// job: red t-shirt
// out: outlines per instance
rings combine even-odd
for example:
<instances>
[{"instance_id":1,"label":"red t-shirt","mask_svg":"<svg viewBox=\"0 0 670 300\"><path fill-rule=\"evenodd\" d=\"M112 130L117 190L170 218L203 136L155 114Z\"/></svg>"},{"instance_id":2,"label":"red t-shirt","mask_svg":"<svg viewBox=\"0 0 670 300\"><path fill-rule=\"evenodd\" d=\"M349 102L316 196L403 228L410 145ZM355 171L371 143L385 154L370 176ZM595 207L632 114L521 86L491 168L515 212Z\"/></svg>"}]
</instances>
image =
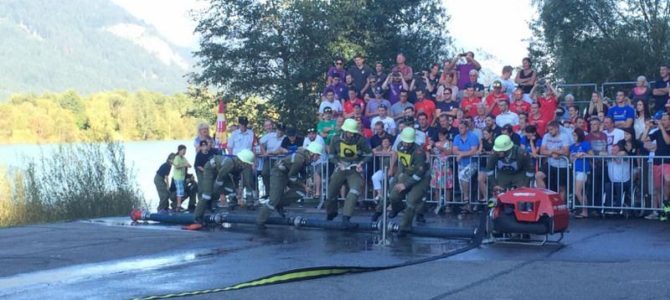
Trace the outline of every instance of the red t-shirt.
<instances>
[{"instance_id":1,"label":"red t-shirt","mask_svg":"<svg viewBox=\"0 0 670 300\"><path fill-rule=\"evenodd\" d=\"M503 100L507 100L505 101L509 102L509 98L506 94L502 93L496 95L495 93L491 93L485 98L486 104L489 109L491 109L491 113L490 114L495 117L501 113L501 111L498 105L498 101Z\"/></svg>"},{"instance_id":2,"label":"red t-shirt","mask_svg":"<svg viewBox=\"0 0 670 300\"><path fill-rule=\"evenodd\" d=\"M555 112L558 106L558 101L556 97L552 96L547 98L543 97L538 97L538 101L540 104L540 112L546 120L550 120L554 119Z\"/></svg>"},{"instance_id":3,"label":"red t-shirt","mask_svg":"<svg viewBox=\"0 0 670 300\"><path fill-rule=\"evenodd\" d=\"M355 98L352 102L352 100L345 100L343 104L343 110L345 114L350 114L354 112L354 105L357 104L361 106L362 112L365 112L365 102L359 98Z\"/></svg>"},{"instance_id":4,"label":"red t-shirt","mask_svg":"<svg viewBox=\"0 0 670 300\"><path fill-rule=\"evenodd\" d=\"M540 136L544 136L546 132L546 127L548 123L542 114L540 114L539 118L535 118L534 116L530 115L529 114L528 120L528 124L536 126L537 132Z\"/></svg>"},{"instance_id":5,"label":"red t-shirt","mask_svg":"<svg viewBox=\"0 0 670 300\"><path fill-rule=\"evenodd\" d=\"M523 100L518 100L513 102L510 106L510 110L515 113L519 114L523 112L527 114L530 112L530 104Z\"/></svg>"},{"instance_id":6,"label":"red t-shirt","mask_svg":"<svg viewBox=\"0 0 670 300\"><path fill-rule=\"evenodd\" d=\"M477 107L481 102L480 98L474 97L470 98L463 98L461 101L461 105L460 103L461 108L466 116L473 117L477 116Z\"/></svg>"},{"instance_id":7,"label":"red t-shirt","mask_svg":"<svg viewBox=\"0 0 670 300\"><path fill-rule=\"evenodd\" d=\"M436 111L436 106L434 102L432 100L423 98L425 99L417 102L414 104L417 117L420 112L424 112L427 115L429 124L432 124L432 121Z\"/></svg>"}]
</instances>

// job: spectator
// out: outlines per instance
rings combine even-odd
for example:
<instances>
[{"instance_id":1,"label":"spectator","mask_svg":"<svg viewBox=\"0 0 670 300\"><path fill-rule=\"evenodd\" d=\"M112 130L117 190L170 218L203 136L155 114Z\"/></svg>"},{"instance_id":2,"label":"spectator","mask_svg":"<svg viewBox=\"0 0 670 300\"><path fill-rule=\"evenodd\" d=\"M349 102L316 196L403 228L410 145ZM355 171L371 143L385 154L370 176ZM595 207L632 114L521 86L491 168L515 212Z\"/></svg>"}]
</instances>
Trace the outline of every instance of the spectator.
<instances>
[{"instance_id":1,"label":"spectator","mask_svg":"<svg viewBox=\"0 0 670 300\"><path fill-rule=\"evenodd\" d=\"M365 57L361 54L357 54L354 59L355 65L348 69L348 73L352 76L354 89L358 95L363 89L367 82L369 74L373 76L374 72L369 66L365 65Z\"/></svg>"},{"instance_id":2,"label":"spectator","mask_svg":"<svg viewBox=\"0 0 670 300\"><path fill-rule=\"evenodd\" d=\"M379 167L372 176L371 180L373 184L374 193L373 196L375 201L381 201L381 193L384 180L388 180L384 176L383 172L384 168L388 168L390 163L390 157L393 152L392 147L391 148L392 142L390 136L386 135L387 136L382 137L378 146L373 148L372 151L373 153L379 161L378 165Z\"/></svg>"},{"instance_id":3,"label":"spectator","mask_svg":"<svg viewBox=\"0 0 670 300\"><path fill-rule=\"evenodd\" d=\"M447 88L451 89L451 96L453 101L460 99L459 94L458 79L455 71L444 71L439 83L438 90L438 95L442 91Z\"/></svg>"},{"instance_id":4,"label":"spectator","mask_svg":"<svg viewBox=\"0 0 670 300\"><path fill-rule=\"evenodd\" d=\"M385 82L381 85L383 90L388 90L388 97L391 104L394 104L399 101L400 92L404 90L409 90L409 86L404 78L400 72L395 67L392 71L391 75L387 77Z\"/></svg>"},{"instance_id":5,"label":"spectator","mask_svg":"<svg viewBox=\"0 0 670 300\"><path fill-rule=\"evenodd\" d=\"M593 155L593 151L591 150L591 146L589 142L585 140L585 134L583 130L577 127L573 133L573 139L576 142L570 146L570 156L574 165L575 195L578 201L582 206L581 213L574 216L577 218L584 218L588 217L588 209L587 211L588 202L584 187L588 178L588 174L590 171L590 164L583 157L587 155Z\"/></svg>"},{"instance_id":6,"label":"spectator","mask_svg":"<svg viewBox=\"0 0 670 300\"><path fill-rule=\"evenodd\" d=\"M551 156L547 159L548 163L547 168L536 174L536 184L538 188L546 188L545 179L548 174L549 180L548 185L550 190L557 191L563 200L566 201L566 186L568 178L568 162L560 157L569 155L570 140L565 134L561 133L559 129L560 125L557 121L553 121L548 124L548 132L542 139L542 145L540 151L541 155Z\"/></svg>"},{"instance_id":7,"label":"spectator","mask_svg":"<svg viewBox=\"0 0 670 300\"><path fill-rule=\"evenodd\" d=\"M457 109L458 111L459 106L458 102L454 101L452 97L452 92L451 88L444 88L441 95L437 99L435 104L436 110L435 114L439 116L444 113L453 117L456 117Z\"/></svg>"},{"instance_id":8,"label":"spectator","mask_svg":"<svg viewBox=\"0 0 670 300\"><path fill-rule=\"evenodd\" d=\"M603 131L607 138L607 148L608 154L612 155L612 145L616 144L624 138L624 133L621 129L615 128L613 119L609 116L605 118L603 124L604 129Z\"/></svg>"},{"instance_id":9,"label":"spectator","mask_svg":"<svg viewBox=\"0 0 670 300\"><path fill-rule=\"evenodd\" d=\"M371 98L374 97L374 88L378 87L382 87L381 86L383 82L378 82L377 80L377 76L373 74L370 74L367 79L366 83L360 92L360 96L363 97L367 96Z\"/></svg>"},{"instance_id":10,"label":"spectator","mask_svg":"<svg viewBox=\"0 0 670 300\"><path fill-rule=\"evenodd\" d=\"M635 138L640 140L645 127L645 123L650 119L649 114L649 110L647 109L646 102L642 100L638 100L635 102L636 118L634 122Z\"/></svg>"},{"instance_id":11,"label":"spectator","mask_svg":"<svg viewBox=\"0 0 670 300\"><path fill-rule=\"evenodd\" d=\"M182 201L185 196L185 180L187 169L191 167L191 165L188 161L185 156L186 152L186 145L179 145L177 153L172 163L174 168L173 173L173 181L175 185L176 191L176 204L175 211L179 212L182 208L181 205Z\"/></svg>"},{"instance_id":12,"label":"spectator","mask_svg":"<svg viewBox=\"0 0 670 300\"><path fill-rule=\"evenodd\" d=\"M384 68L382 63L378 62L375 65L375 72L376 82L376 86L381 87L381 85L385 82L387 78L387 74L384 72Z\"/></svg>"},{"instance_id":13,"label":"spectator","mask_svg":"<svg viewBox=\"0 0 670 300\"><path fill-rule=\"evenodd\" d=\"M566 111L571 107L575 106L574 101L574 97L572 94L568 94L565 96L565 100L563 104L557 107L557 110L560 109L564 112L568 112ZM563 113L559 115L559 119L560 121L564 121L569 119L569 117L567 113ZM552 119L555 117L552 111L551 118ZM591 118L585 114L584 117L588 119L589 118Z\"/></svg>"},{"instance_id":14,"label":"spectator","mask_svg":"<svg viewBox=\"0 0 670 300\"><path fill-rule=\"evenodd\" d=\"M427 116L429 124L433 124L433 119L435 115L436 109L435 103L431 100L425 98L425 92L422 90L416 90L417 99L414 105L417 114L423 113Z\"/></svg>"},{"instance_id":15,"label":"spectator","mask_svg":"<svg viewBox=\"0 0 670 300\"><path fill-rule=\"evenodd\" d=\"M330 107L326 107L324 110L321 121L317 125L317 130L318 134L322 137L328 146L332 137L336 135L337 129L336 124L336 120L332 120L332 110Z\"/></svg>"},{"instance_id":16,"label":"spectator","mask_svg":"<svg viewBox=\"0 0 670 300\"><path fill-rule=\"evenodd\" d=\"M396 66L393 68L396 69L401 74L404 82L411 81L413 77L413 71L411 67L405 64L406 60L406 58L403 53L398 53L396 57Z\"/></svg>"},{"instance_id":17,"label":"spectator","mask_svg":"<svg viewBox=\"0 0 670 300\"><path fill-rule=\"evenodd\" d=\"M577 117L575 123L575 128L579 128L583 130L584 132L588 133L589 131L588 125L586 121L583 117Z\"/></svg>"},{"instance_id":18,"label":"spectator","mask_svg":"<svg viewBox=\"0 0 670 300\"><path fill-rule=\"evenodd\" d=\"M500 106L501 112L497 117L496 115L496 122L497 126L502 127L508 124L514 126L518 125L519 119L518 115L515 113L510 111L508 105L507 101L503 100L499 101L498 104L499 108Z\"/></svg>"},{"instance_id":19,"label":"spectator","mask_svg":"<svg viewBox=\"0 0 670 300\"><path fill-rule=\"evenodd\" d=\"M485 98L486 110L486 114L489 114L495 117L500 113L500 108L498 105L498 101L503 100L509 101L510 98L503 92L503 87L501 81L494 81L493 85L493 91Z\"/></svg>"},{"instance_id":20,"label":"spectator","mask_svg":"<svg viewBox=\"0 0 670 300\"><path fill-rule=\"evenodd\" d=\"M521 139L520 135L514 132L513 127L512 125L508 124L506 124L502 129L502 134L509 136L513 143L514 144L518 146L520 145L520 139Z\"/></svg>"},{"instance_id":21,"label":"spectator","mask_svg":"<svg viewBox=\"0 0 670 300\"><path fill-rule=\"evenodd\" d=\"M448 70L454 69L458 75L458 89L464 89L465 85L470 81L469 76L471 70L477 70L477 71L481 69L481 65L475 60L475 56L473 52L469 51L470 52L462 53L452 59L445 69ZM462 58L466 59L464 63L459 63Z\"/></svg>"},{"instance_id":22,"label":"spectator","mask_svg":"<svg viewBox=\"0 0 670 300\"><path fill-rule=\"evenodd\" d=\"M522 94L521 96L517 95L523 90L521 88L517 88L514 93L514 100L511 105L511 111L517 114L526 113L527 115L530 111L530 106L529 102L524 101ZM530 103L535 102L534 100Z\"/></svg>"},{"instance_id":23,"label":"spectator","mask_svg":"<svg viewBox=\"0 0 670 300\"><path fill-rule=\"evenodd\" d=\"M663 157L670 156L670 116L666 113L661 116L660 122L656 128L652 130L651 121L647 126L643 135L644 146L649 151L654 151L656 156ZM661 208L660 204L662 203L664 208L669 207L668 199L670 199L670 159L653 159L653 185L655 193L654 208ZM663 210L660 215L655 212L645 218L650 219L658 218L662 221L668 220L666 214Z\"/></svg>"},{"instance_id":24,"label":"spectator","mask_svg":"<svg viewBox=\"0 0 670 300\"><path fill-rule=\"evenodd\" d=\"M512 73L513 69L511 66L507 65L503 67L501 76L497 81L501 82L503 89L503 93L505 93L510 99L512 98L512 94L516 88L516 86L515 82L511 78Z\"/></svg>"},{"instance_id":25,"label":"spectator","mask_svg":"<svg viewBox=\"0 0 670 300\"><path fill-rule=\"evenodd\" d=\"M488 128L490 132L492 132L494 140L498 136L503 133L502 132L501 127L496 124L495 119L495 118L491 116L487 116L485 122L486 120L486 128Z\"/></svg>"},{"instance_id":26,"label":"spectator","mask_svg":"<svg viewBox=\"0 0 670 300\"><path fill-rule=\"evenodd\" d=\"M433 141L438 141L439 139L438 133L446 129L447 139L452 142L456 135L459 133L457 128L452 126L452 121L451 117L445 114L441 114L438 119L438 123L431 132L434 134L431 137Z\"/></svg>"},{"instance_id":27,"label":"spectator","mask_svg":"<svg viewBox=\"0 0 670 300\"><path fill-rule=\"evenodd\" d=\"M522 89L524 93L523 100L529 103L533 102L530 96L531 91L535 84L537 80L536 76L536 72L532 68L532 63L530 58L526 57L522 59L522 69L518 70L516 76L515 81Z\"/></svg>"},{"instance_id":28,"label":"spectator","mask_svg":"<svg viewBox=\"0 0 670 300\"><path fill-rule=\"evenodd\" d=\"M380 88L375 88L374 92L375 96L375 97L369 100L366 106L365 112L366 111L365 115L366 117L371 119L379 114L379 109L378 111L379 106L383 105L387 107L391 107L391 103L387 100L382 98L381 92L382 94L382 92Z\"/></svg>"},{"instance_id":29,"label":"spectator","mask_svg":"<svg viewBox=\"0 0 670 300\"><path fill-rule=\"evenodd\" d=\"M286 128L286 137L282 140L281 147L279 151L283 154L291 154L295 153L298 149L300 147L304 144L304 138L298 136L296 128L291 127Z\"/></svg>"},{"instance_id":30,"label":"spectator","mask_svg":"<svg viewBox=\"0 0 670 300\"><path fill-rule=\"evenodd\" d=\"M590 118L590 133L585 138L586 141L590 143L594 155L601 156L608 156L607 147L607 137L601 129L601 121L595 117ZM604 176L603 171L604 169L603 160L597 158L593 163L591 182L591 192L587 193L593 196L593 205L598 206L602 204L602 199L604 184Z\"/></svg>"},{"instance_id":31,"label":"spectator","mask_svg":"<svg viewBox=\"0 0 670 300\"><path fill-rule=\"evenodd\" d=\"M557 108L559 104L558 99L559 96L551 84L549 80L546 80L545 85L544 94L538 96L538 90L537 92L538 85L536 84L531 92L531 97L534 102L539 102L541 109L541 113L547 123L554 119L554 115ZM566 97L566 106L564 107L564 111L567 111L568 107L574 106L574 97L569 93Z\"/></svg>"},{"instance_id":32,"label":"spectator","mask_svg":"<svg viewBox=\"0 0 670 300\"><path fill-rule=\"evenodd\" d=\"M474 87L470 86L465 90L464 97L460 102L460 106L462 111L463 111L464 115L468 116L473 117L477 115L477 111L476 106L481 102L479 98L475 96L475 92Z\"/></svg>"},{"instance_id":33,"label":"spectator","mask_svg":"<svg viewBox=\"0 0 670 300\"><path fill-rule=\"evenodd\" d=\"M609 108L607 104L603 103L602 99L599 93L597 92L593 92L592 94L591 103L590 101L586 114L585 112L585 117L588 118L595 116L597 117L599 113L603 113L606 116Z\"/></svg>"},{"instance_id":34,"label":"spectator","mask_svg":"<svg viewBox=\"0 0 670 300\"><path fill-rule=\"evenodd\" d=\"M369 140L373 135L373 133L371 129L364 125L361 117L358 117L353 119L357 122L359 130L359 134L369 141Z\"/></svg>"},{"instance_id":35,"label":"spectator","mask_svg":"<svg viewBox=\"0 0 670 300\"><path fill-rule=\"evenodd\" d=\"M528 117L527 113L519 113L519 124L516 126L514 126L514 132L515 132L521 135L522 134L523 134L525 128L528 124Z\"/></svg>"},{"instance_id":36,"label":"spectator","mask_svg":"<svg viewBox=\"0 0 670 300\"><path fill-rule=\"evenodd\" d=\"M451 203L452 197L452 192L444 192L444 188L449 191L453 190L453 170L448 156L452 154L453 145L449 137L452 134L447 129L443 128L439 130L437 135L438 137L431 149L431 153L433 156L431 170L431 187L434 192L433 199L442 199L441 195L446 195L446 201ZM436 211L439 211L444 205L440 204Z\"/></svg>"},{"instance_id":37,"label":"spectator","mask_svg":"<svg viewBox=\"0 0 670 300\"><path fill-rule=\"evenodd\" d=\"M327 154L325 140L321 136L317 134L317 130L314 128L308 128L307 131L307 135L303 142L303 148L307 148L311 143L317 143L322 145L322 151L319 160L313 163L312 164L314 168L313 176L314 190L314 198L320 199L322 187L321 174L324 170L324 164L327 163L328 156Z\"/></svg>"},{"instance_id":38,"label":"spectator","mask_svg":"<svg viewBox=\"0 0 670 300\"><path fill-rule=\"evenodd\" d=\"M637 102L639 100L643 101L643 103L648 104L652 95L652 91L649 87L649 84L645 76L637 76L636 86L630 91L629 97L633 102Z\"/></svg>"},{"instance_id":39,"label":"spectator","mask_svg":"<svg viewBox=\"0 0 670 300\"><path fill-rule=\"evenodd\" d=\"M426 75L426 86L427 84L426 90L430 99L437 100L438 96L437 91L439 83L441 76L439 73L439 69L440 65L436 63L433 63L429 71Z\"/></svg>"},{"instance_id":40,"label":"spectator","mask_svg":"<svg viewBox=\"0 0 670 300\"><path fill-rule=\"evenodd\" d=\"M416 128L415 134L420 131L422 134L423 132L424 142L421 144L426 146L430 145L432 141L432 137L434 133L432 132L434 128L430 128L430 123L426 114L422 112L420 113L419 113L417 118L418 122L418 128Z\"/></svg>"},{"instance_id":41,"label":"spectator","mask_svg":"<svg viewBox=\"0 0 670 300\"><path fill-rule=\"evenodd\" d=\"M528 120L528 124L535 126L539 135L541 136L545 135L547 122L545 116L541 112L541 102L538 101L531 104L531 109Z\"/></svg>"},{"instance_id":42,"label":"spectator","mask_svg":"<svg viewBox=\"0 0 670 300\"><path fill-rule=\"evenodd\" d=\"M252 150L253 145L255 140L255 136L252 130L248 128L248 119L245 117L238 117L239 128L233 132L228 142L228 153L235 155L241 151L245 149Z\"/></svg>"},{"instance_id":43,"label":"spectator","mask_svg":"<svg viewBox=\"0 0 670 300\"><path fill-rule=\"evenodd\" d=\"M401 91L400 93L399 102L395 103L396 104L391 105L390 109L391 113L391 116L396 122L403 118L405 109L409 107L414 107L414 104L408 102L408 92L406 91Z\"/></svg>"},{"instance_id":44,"label":"spectator","mask_svg":"<svg viewBox=\"0 0 670 300\"><path fill-rule=\"evenodd\" d=\"M335 92L331 90L329 90L325 92L326 97L321 103L319 107L319 113L323 115L325 107L326 108L331 108L331 112L337 115L341 114L343 112L343 108L339 100L335 99Z\"/></svg>"},{"instance_id":45,"label":"spectator","mask_svg":"<svg viewBox=\"0 0 670 300\"><path fill-rule=\"evenodd\" d=\"M459 169L458 176L461 190L462 200L467 205L462 209L466 213L470 211L470 185L472 178L476 173L478 168L476 162L472 161L471 157L479 152L479 138L468 130L469 124L466 122L461 122L458 126L459 134L454 138L452 152L456 155L456 159Z\"/></svg>"},{"instance_id":46,"label":"spectator","mask_svg":"<svg viewBox=\"0 0 670 300\"><path fill-rule=\"evenodd\" d=\"M212 138L210 135L210 127L207 123L203 122L200 122L199 124L198 122L196 136L194 140L194 145L196 153L198 151L202 141L208 140L212 140Z\"/></svg>"},{"instance_id":47,"label":"spectator","mask_svg":"<svg viewBox=\"0 0 670 300\"><path fill-rule=\"evenodd\" d=\"M615 101L616 105L609 109L606 115L611 118L614 122L615 127L620 129L627 128L632 128L635 116L635 111L631 106L626 103L626 97L623 91L617 91Z\"/></svg>"},{"instance_id":48,"label":"spectator","mask_svg":"<svg viewBox=\"0 0 670 300\"><path fill-rule=\"evenodd\" d=\"M331 79L335 78L339 78L340 82L344 81L346 73L344 69L344 62L342 58L336 58L334 62L334 66L330 67L327 73L327 85L331 85L333 80Z\"/></svg>"},{"instance_id":49,"label":"spectator","mask_svg":"<svg viewBox=\"0 0 670 300\"><path fill-rule=\"evenodd\" d=\"M469 87L473 87L474 89L474 94L476 97L481 99L483 96L485 87L481 84L478 81L478 77L479 73L478 71L473 69L469 73L469 82L465 84L464 89L468 89Z\"/></svg>"},{"instance_id":50,"label":"spectator","mask_svg":"<svg viewBox=\"0 0 670 300\"><path fill-rule=\"evenodd\" d=\"M344 100L347 96L347 92L348 90L345 84L341 81L339 77L335 77L331 79L331 84L326 86L324 89L322 96L326 98L328 90L329 91L333 91L335 100Z\"/></svg>"},{"instance_id":51,"label":"spectator","mask_svg":"<svg viewBox=\"0 0 670 300\"><path fill-rule=\"evenodd\" d=\"M607 164L609 181L605 190L606 192L607 206L612 206L617 205L630 207L632 198L630 197L625 197L630 193L631 185L631 175L632 163L630 159L617 157L612 159L609 159ZM613 156L624 156L626 155L625 151L621 150L618 144L612 146ZM628 198L628 202L624 199Z\"/></svg>"},{"instance_id":52,"label":"spectator","mask_svg":"<svg viewBox=\"0 0 670 300\"><path fill-rule=\"evenodd\" d=\"M379 105L378 110L378 116L374 117L371 121L371 124L375 124L378 122L382 122L387 133L391 135L395 135L396 133L396 127L395 120L389 116L388 115L387 110L387 106L382 104L383 105Z\"/></svg>"},{"instance_id":53,"label":"spectator","mask_svg":"<svg viewBox=\"0 0 670 300\"><path fill-rule=\"evenodd\" d=\"M348 98L348 93L350 90L354 90L358 95L358 91L356 88L354 84L354 80L351 74L347 73L345 77L345 80L344 84L346 89L344 92L344 97L339 99L343 101L344 101L344 99Z\"/></svg>"},{"instance_id":54,"label":"spectator","mask_svg":"<svg viewBox=\"0 0 670 300\"><path fill-rule=\"evenodd\" d=\"M483 134L481 130L475 127L473 123L473 119L471 117L463 116L462 118L463 122L467 122L469 131L470 131L477 136L477 138L481 140L483 136Z\"/></svg>"},{"instance_id":55,"label":"spectator","mask_svg":"<svg viewBox=\"0 0 670 300\"><path fill-rule=\"evenodd\" d=\"M390 135L385 129L385 125L383 121L378 121L374 123L373 124L373 134L374 134L370 139L370 145L372 149L376 148L381 145L383 139L388 138L391 142L392 145L395 141L395 137L394 135Z\"/></svg>"},{"instance_id":56,"label":"spectator","mask_svg":"<svg viewBox=\"0 0 670 300\"><path fill-rule=\"evenodd\" d=\"M342 105L345 118L349 118L353 116L354 114L354 106L358 104L361 108L365 107L365 102L361 99L358 96L358 95L355 90L349 90L348 92L348 96L347 98Z\"/></svg>"},{"instance_id":57,"label":"spectator","mask_svg":"<svg viewBox=\"0 0 670 300\"><path fill-rule=\"evenodd\" d=\"M480 157L479 162L478 185L479 189L479 195L480 203L482 199L483 200L488 199L489 195L488 190L488 174L484 170L486 169L487 161L487 157ZM493 133L488 128L484 128L482 132L482 137L480 145L478 150L478 154L482 156L488 156L493 155L494 137Z\"/></svg>"},{"instance_id":58,"label":"spectator","mask_svg":"<svg viewBox=\"0 0 670 300\"><path fill-rule=\"evenodd\" d=\"M568 122L572 124L576 123L576 120L579 116L578 108L573 106L568 108L568 120L564 120L564 124L566 122Z\"/></svg>"},{"instance_id":59,"label":"spectator","mask_svg":"<svg viewBox=\"0 0 670 300\"><path fill-rule=\"evenodd\" d=\"M533 125L528 125L524 130L524 131L520 138L520 146L528 152L532 157L538 157L542 143L542 135L539 134L536 127Z\"/></svg>"},{"instance_id":60,"label":"spectator","mask_svg":"<svg viewBox=\"0 0 670 300\"><path fill-rule=\"evenodd\" d=\"M670 66L666 65L665 66L661 65L659 69L660 78L655 81L653 90L652 91L655 101L655 111L662 111L664 106L670 99Z\"/></svg>"},{"instance_id":61,"label":"spectator","mask_svg":"<svg viewBox=\"0 0 670 300\"><path fill-rule=\"evenodd\" d=\"M477 106L477 114L478 115L473 118L473 125L477 128L481 130L482 130L487 127L486 126L486 119L488 115L486 114L487 108L486 104L480 102ZM497 105L494 106L497 107Z\"/></svg>"},{"instance_id":62,"label":"spectator","mask_svg":"<svg viewBox=\"0 0 670 300\"><path fill-rule=\"evenodd\" d=\"M635 131L631 128L623 129L624 133L624 139L618 142L617 144L619 147L620 151L625 151L626 155L630 156L643 155L643 145L641 141L635 138Z\"/></svg>"}]
</instances>

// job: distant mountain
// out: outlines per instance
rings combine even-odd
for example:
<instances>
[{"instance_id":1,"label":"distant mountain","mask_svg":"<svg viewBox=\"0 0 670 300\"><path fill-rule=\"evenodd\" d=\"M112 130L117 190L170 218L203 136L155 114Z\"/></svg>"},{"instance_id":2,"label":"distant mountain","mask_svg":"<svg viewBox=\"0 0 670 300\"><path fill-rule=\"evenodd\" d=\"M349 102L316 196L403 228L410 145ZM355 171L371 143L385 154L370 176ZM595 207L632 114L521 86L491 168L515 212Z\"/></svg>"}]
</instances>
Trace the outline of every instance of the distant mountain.
<instances>
[{"instance_id":1,"label":"distant mountain","mask_svg":"<svg viewBox=\"0 0 670 300\"><path fill-rule=\"evenodd\" d=\"M138 90L143 89L170 93L184 90L186 86L185 74L190 71L192 59L188 50L173 45L164 38L151 26L136 18L110 0L68 0L64 1L42 0L0 0L0 82L0 102L12 93L74 90L85 93L114 89Z\"/></svg>"}]
</instances>

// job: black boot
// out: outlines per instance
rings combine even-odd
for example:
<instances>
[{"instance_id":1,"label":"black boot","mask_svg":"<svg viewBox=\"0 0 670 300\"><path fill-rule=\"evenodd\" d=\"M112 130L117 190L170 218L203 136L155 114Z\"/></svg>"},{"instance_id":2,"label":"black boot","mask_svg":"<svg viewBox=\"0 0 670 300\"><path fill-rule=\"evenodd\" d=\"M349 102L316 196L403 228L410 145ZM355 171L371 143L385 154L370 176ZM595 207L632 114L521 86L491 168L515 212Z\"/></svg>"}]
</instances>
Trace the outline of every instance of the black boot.
<instances>
[{"instance_id":1,"label":"black boot","mask_svg":"<svg viewBox=\"0 0 670 300\"><path fill-rule=\"evenodd\" d=\"M348 216L343 216L342 219L342 224L345 229L353 229L357 227L357 224L351 223L350 221L350 217Z\"/></svg>"},{"instance_id":2,"label":"black boot","mask_svg":"<svg viewBox=\"0 0 670 300\"><path fill-rule=\"evenodd\" d=\"M387 216L390 218L394 218L402 211L406 208L406 204L401 202L398 208L398 210L392 209L391 213Z\"/></svg>"},{"instance_id":3,"label":"black boot","mask_svg":"<svg viewBox=\"0 0 670 300\"><path fill-rule=\"evenodd\" d=\"M278 213L281 218L286 218L285 210L284 210L283 206L279 206L275 208L276 212Z\"/></svg>"},{"instance_id":4,"label":"black boot","mask_svg":"<svg viewBox=\"0 0 670 300\"><path fill-rule=\"evenodd\" d=\"M423 214L422 213L418 213L416 216L416 220L418 224L419 223L425 224L426 222L426 220Z\"/></svg>"},{"instance_id":5,"label":"black boot","mask_svg":"<svg viewBox=\"0 0 670 300\"><path fill-rule=\"evenodd\" d=\"M399 230L397 234L397 237L402 238L406 237L409 233L409 231L407 230Z\"/></svg>"},{"instance_id":6,"label":"black boot","mask_svg":"<svg viewBox=\"0 0 670 300\"><path fill-rule=\"evenodd\" d=\"M372 215L371 220L373 222L377 222L380 217L382 216L382 212L376 212Z\"/></svg>"},{"instance_id":7,"label":"black boot","mask_svg":"<svg viewBox=\"0 0 670 300\"><path fill-rule=\"evenodd\" d=\"M327 216L327 221L331 221L337 217L338 213L336 212L332 213L328 213Z\"/></svg>"}]
</instances>

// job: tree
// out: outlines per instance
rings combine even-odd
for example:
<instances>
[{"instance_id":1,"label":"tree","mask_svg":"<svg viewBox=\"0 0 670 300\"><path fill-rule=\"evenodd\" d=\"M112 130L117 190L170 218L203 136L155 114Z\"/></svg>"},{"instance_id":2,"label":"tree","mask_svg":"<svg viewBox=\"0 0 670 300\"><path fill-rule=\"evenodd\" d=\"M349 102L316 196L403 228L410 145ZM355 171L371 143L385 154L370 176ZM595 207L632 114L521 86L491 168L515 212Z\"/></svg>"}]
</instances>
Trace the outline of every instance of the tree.
<instances>
[{"instance_id":1,"label":"tree","mask_svg":"<svg viewBox=\"0 0 670 300\"><path fill-rule=\"evenodd\" d=\"M285 0L256 1L252 0L212 0L209 9L197 17L198 25L195 31L201 34L200 50L195 53L200 71L191 75L192 82L199 85L212 86L220 90L220 96L238 102L255 96L268 100L268 106L278 109L282 121L302 127L313 126L320 92L324 84L324 74L334 57L339 56L350 59L359 52L367 55L369 60L381 60L390 65L399 51L406 53L410 62L415 62L422 67L446 54L448 39L444 27L448 19L443 8L438 0L391 1L359 0L353 1L335 0L331 1Z\"/></svg>"},{"instance_id":2,"label":"tree","mask_svg":"<svg viewBox=\"0 0 670 300\"><path fill-rule=\"evenodd\" d=\"M538 19L533 22L531 26L535 34L529 48L531 54L538 62L541 75L552 75L567 82L575 83L582 82L631 81L638 75L644 74L649 78L654 78L658 71L658 66L667 63L664 57L670 49L670 0L629 0L623 1L607 0L599 1L577 0L536 0L535 4L539 13Z\"/></svg>"}]
</instances>

